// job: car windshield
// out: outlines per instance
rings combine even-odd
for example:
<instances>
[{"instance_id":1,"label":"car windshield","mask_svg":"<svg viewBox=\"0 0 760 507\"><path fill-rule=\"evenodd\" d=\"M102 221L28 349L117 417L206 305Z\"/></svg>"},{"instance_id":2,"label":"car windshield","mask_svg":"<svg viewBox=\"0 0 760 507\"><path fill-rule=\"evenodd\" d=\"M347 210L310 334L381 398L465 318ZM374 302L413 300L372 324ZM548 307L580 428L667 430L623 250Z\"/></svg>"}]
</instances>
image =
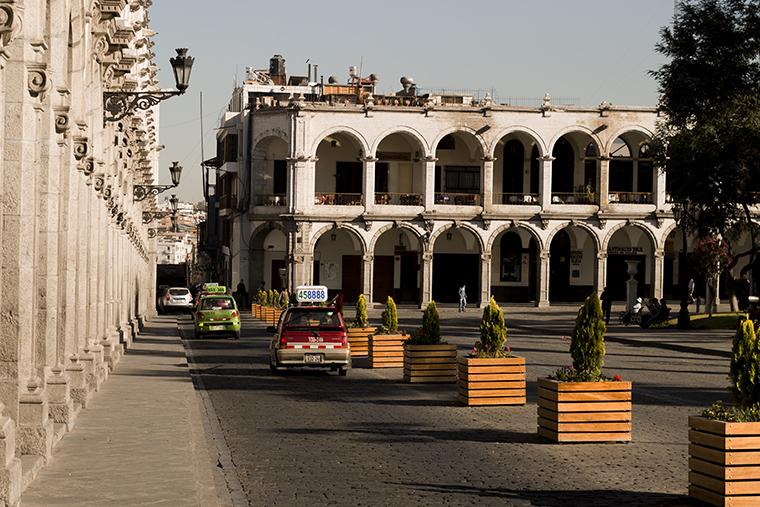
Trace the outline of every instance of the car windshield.
<instances>
[{"instance_id":1,"label":"car windshield","mask_svg":"<svg viewBox=\"0 0 760 507\"><path fill-rule=\"evenodd\" d=\"M287 320L284 325L287 329L296 329L323 328L327 327L332 328L341 328L341 323L337 311L333 310L293 310L288 315Z\"/></svg>"},{"instance_id":2,"label":"car windshield","mask_svg":"<svg viewBox=\"0 0 760 507\"><path fill-rule=\"evenodd\" d=\"M201 310L228 310L234 308L233 304L233 300L230 298L204 298L201 303Z\"/></svg>"},{"instance_id":3,"label":"car windshield","mask_svg":"<svg viewBox=\"0 0 760 507\"><path fill-rule=\"evenodd\" d=\"M181 288L177 288L175 289L170 289L169 291L171 295L175 296L184 295L188 295L190 290Z\"/></svg>"}]
</instances>

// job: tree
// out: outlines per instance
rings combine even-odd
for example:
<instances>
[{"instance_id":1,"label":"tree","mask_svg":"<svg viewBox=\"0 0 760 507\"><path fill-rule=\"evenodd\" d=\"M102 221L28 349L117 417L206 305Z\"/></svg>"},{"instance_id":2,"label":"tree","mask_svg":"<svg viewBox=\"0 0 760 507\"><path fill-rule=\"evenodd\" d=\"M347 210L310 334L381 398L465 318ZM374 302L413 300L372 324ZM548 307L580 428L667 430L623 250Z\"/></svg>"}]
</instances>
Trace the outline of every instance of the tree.
<instances>
[{"instance_id":1,"label":"tree","mask_svg":"<svg viewBox=\"0 0 760 507\"><path fill-rule=\"evenodd\" d=\"M503 312L496 302L492 295L488 304L484 309L480 325L480 340L476 344L476 349L479 357L495 358L502 357L510 357L511 353L507 344L507 329L504 318Z\"/></svg>"},{"instance_id":2,"label":"tree","mask_svg":"<svg viewBox=\"0 0 760 507\"><path fill-rule=\"evenodd\" d=\"M573 366L575 370L591 379L596 379L600 378L605 353L604 334L606 330L599 297L594 291L586 300L578 312L571 340L570 351L573 361Z\"/></svg>"},{"instance_id":3,"label":"tree","mask_svg":"<svg viewBox=\"0 0 760 507\"><path fill-rule=\"evenodd\" d=\"M726 266L730 275L739 258L748 257L748 266L752 265L758 252L755 227L751 225L751 207L760 203L760 0L682 0L671 27L663 27L656 49L670 61L651 73L659 83L660 109L664 117L659 123L652 147L656 163L666 174L669 196L682 210L681 219L683 227L701 239L718 236L728 242L731 259ZM751 248L737 253L734 246L740 235L750 234Z\"/></svg>"},{"instance_id":4,"label":"tree","mask_svg":"<svg viewBox=\"0 0 760 507\"><path fill-rule=\"evenodd\" d=\"M752 320L746 318L741 321L733 340L730 368L730 375L735 399L740 406L750 406L760 403L760 348Z\"/></svg>"}]
</instances>

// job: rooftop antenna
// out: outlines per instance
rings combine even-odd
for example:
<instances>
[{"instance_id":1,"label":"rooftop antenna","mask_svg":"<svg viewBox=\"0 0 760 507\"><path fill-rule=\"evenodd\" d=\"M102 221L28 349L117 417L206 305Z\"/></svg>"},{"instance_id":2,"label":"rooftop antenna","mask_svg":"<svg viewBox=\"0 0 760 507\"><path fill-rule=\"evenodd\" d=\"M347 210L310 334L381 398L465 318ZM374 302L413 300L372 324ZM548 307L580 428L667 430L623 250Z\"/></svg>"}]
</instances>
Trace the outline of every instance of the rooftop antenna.
<instances>
[{"instance_id":1,"label":"rooftop antenna","mask_svg":"<svg viewBox=\"0 0 760 507\"><path fill-rule=\"evenodd\" d=\"M203 189L204 199L208 200L209 195L208 188L208 168L205 164L205 159L203 137L203 94L201 90L200 95L200 141L202 173L203 185Z\"/></svg>"}]
</instances>

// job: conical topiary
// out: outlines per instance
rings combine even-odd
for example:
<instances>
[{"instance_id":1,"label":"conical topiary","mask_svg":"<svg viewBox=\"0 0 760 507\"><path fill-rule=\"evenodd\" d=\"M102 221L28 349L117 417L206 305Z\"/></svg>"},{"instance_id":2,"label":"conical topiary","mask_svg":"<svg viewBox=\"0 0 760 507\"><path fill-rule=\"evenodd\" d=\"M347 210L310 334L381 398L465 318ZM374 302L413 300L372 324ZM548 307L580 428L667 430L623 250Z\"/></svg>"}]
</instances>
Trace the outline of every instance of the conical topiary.
<instances>
[{"instance_id":1,"label":"conical topiary","mask_svg":"<svg viewBox=\"0 0 760 507\"><path fill-rule=\"evenodd\" d=\"M578 313L571 339L570 352L573 359L573 367L578 373L593 379L601 379L601 370L604 363L603 359L605 354L604 335L606 328L603 317L600 299L594 291L585 301Z\"/></svg>"},{"instance_id":2,"label":"conical topiary","mask_svg":"<svg viewBox=\"0 0 760 507\"><path fill-rule=\"evenodd\" d=\"M440 320L436 305L434 301L431 301L426 307L423 313L422 320L422 327L415 340L415 344L436 344L440 343L441 334L440 333Z\"/></svg>"},{"instance_id":3,"label":"conical topiary","mask_svg":"<svg viewBox=\"0 0 760 507\"><path fill-rule=\"evenodd\" d=\"M279 297L279 307L282 308L287 308L289 304L289 298L288 293L287 291L283 289L280 294Z\"/></svg>"},{"instance_id":4,"label":"conical topiary","mask_svg":"<svg viewBox=\"0 0 760 507\"><path fill-rule=\"evenodd\" d=\"M733 340L730 368L730 376L733 386L733 394L739 406L749 406L760 403L760 350L758 340L752 319L745 318L741 321Z\"/></svg>"},{"instance_id":5,"label":"conical topiary","mask_svg":"<svg viewBox=\"0 0 760 507\"><path fill-rule=\"evenodd\" d=\"M275 291L270 289L268 293L267 300L267 305L271 307L275 307Z\"/></svg>"},{"instance_id":6,"label":"conical topiary","mask_svg":"<svg viewBox=\"0 0 760 507\"><path fill-rule=\"evenodd\" d=\"M488 306L484 308L483 314L480 325L480 341L476 343L476 349L479 357L489 358L506 357L510 355L507 348L506 327L503 312L496 302L493 296L491 296Z\"/></svg>"},{"instance_id":7,"label":"conical topiary","mask_svg":"<svg viewBox=\"0 0 760 507\"><path fill-rule=\"evenodd\" d=\"M385 307L385 309L382 313L381 317L382 323L382 331L387 334L396 334L398 331L398 318L396 305L392 297L388 296Z\"/></svg>"},{"instance_id":8,"label":"conical topiary","mask_svg":"<svg viewBox=\"0 0 760 507\"><path fill-rule=\"evenodd\" d=\"M364 328L368 326L367 306L365 298L363 294L359 294L355 307L356 312L355 317L352 323L352 327L359 328Z\"/></svg>"}]
</instances>

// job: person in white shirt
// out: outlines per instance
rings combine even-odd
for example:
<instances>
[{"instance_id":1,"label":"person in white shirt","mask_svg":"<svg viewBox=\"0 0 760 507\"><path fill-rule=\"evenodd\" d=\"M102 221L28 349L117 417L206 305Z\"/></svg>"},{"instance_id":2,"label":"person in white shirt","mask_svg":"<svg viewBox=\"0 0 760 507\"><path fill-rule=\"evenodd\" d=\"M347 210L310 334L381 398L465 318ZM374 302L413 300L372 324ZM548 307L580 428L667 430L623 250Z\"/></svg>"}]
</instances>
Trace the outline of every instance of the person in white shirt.
<instances>
[{"instance_id":1,"label":"person in white shirt","mask_svg":"<svg viewBox=\"0 0 760 507\"><path fill-rule=\"evenodd\" d=\"M465 311L465 309L467 304L466 297L467 299L465 283L464 285L463 283L461 287L460 287L458 292L459 296L459 311L461 312Z\"/></svg>"}]
</instances>

